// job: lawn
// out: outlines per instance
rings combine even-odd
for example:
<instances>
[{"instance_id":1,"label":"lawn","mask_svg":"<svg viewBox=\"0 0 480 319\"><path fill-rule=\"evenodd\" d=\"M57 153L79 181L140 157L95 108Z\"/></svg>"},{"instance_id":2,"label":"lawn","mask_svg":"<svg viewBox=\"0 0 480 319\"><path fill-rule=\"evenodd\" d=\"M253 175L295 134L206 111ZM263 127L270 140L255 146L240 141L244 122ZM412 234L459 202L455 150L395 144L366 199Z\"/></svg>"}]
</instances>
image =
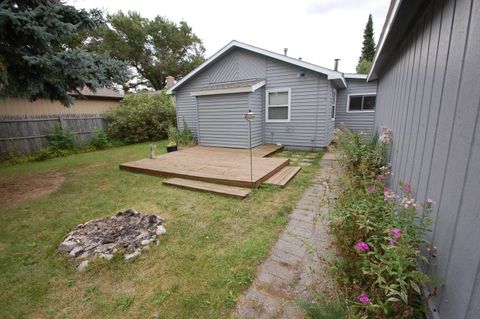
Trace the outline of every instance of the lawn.
<instances>
[{"instance_id":1,"label":"lawn","mask_svg":"<svg viewBox=\"0 0 480 319\"><path fill-rule=\"evenodd\" d=\"M118 170L118 164L149 156L148 144L139 144L40 162L0 167L0 181L29 185L29 181L48 176L64 179L63 184L54 192L12 205L3 200L0 209L0 318L150 318L159 313L161 318L229 318L238 295L247 288L253 278L256 267L267 255L277 236L287 221L289 213L317 170L321 153L315 153L313 165L304 168L286 188L263 186L244 200L162 186L162 178ZM167 234L161 238L160 245L151 247L136 260L126 263L119 255L110 261L96 261L83 273L76 272L73 263L57 253L57 247L67 233L77 225L88 220L114 214L128 208L161 216L166 219ZM286 152L283 154L301 162L308 153ZM163 149L167 142L158 142L157 150Z\"/></svg>"}]
</instances>

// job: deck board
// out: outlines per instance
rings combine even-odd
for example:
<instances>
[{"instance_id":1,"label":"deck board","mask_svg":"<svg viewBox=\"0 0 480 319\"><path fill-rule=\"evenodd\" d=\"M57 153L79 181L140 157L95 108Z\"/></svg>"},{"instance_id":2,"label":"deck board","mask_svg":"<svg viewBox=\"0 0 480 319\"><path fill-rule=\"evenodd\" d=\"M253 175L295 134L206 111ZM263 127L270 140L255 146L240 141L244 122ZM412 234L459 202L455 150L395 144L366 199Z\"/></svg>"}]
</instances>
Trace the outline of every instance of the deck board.
<instances>
[{"instance_id":1,"label":"deck board","mask_svg":"<svg viewBox=\"0 0 480 319\"><path fill-rule=\"evenodd\" d=\"M164 184L183 188L208 192L212 193L242 198L245 198L251 192L251 188L238 187L200 181L180 178L171 178L164 181Z\"/></svg>"},{"instance_id":2,"label":"deck board","mask_svg":"<svg viewBox=\"0 0 480 319\"><path fill-rule=\"evenodd\" d=\"M160 155L152 159L144 159L119 165L121 169L136 172L144 173L161 176L185 178L220 184L251 188L259 187L261 183L275 174L288 164L289 160L285 158L272 158L262 157L282 149L282 146L270 145L263 145L252 150L252 170L253 176L250 175L250 151L247 149L239 149L197 146L175 152Z\"/></svg>"},{"instance_id":3,"label":"deck board","mask_svg":"<svg viewBox=\"0 0 480 319\"><path fill-rule=\"evenodd\" d=\"M265 181L266 184L271 184L281 186L285 186L301 169L301 167L291 166L286 166L274 175Z\"/></svg>"}]
</instances>

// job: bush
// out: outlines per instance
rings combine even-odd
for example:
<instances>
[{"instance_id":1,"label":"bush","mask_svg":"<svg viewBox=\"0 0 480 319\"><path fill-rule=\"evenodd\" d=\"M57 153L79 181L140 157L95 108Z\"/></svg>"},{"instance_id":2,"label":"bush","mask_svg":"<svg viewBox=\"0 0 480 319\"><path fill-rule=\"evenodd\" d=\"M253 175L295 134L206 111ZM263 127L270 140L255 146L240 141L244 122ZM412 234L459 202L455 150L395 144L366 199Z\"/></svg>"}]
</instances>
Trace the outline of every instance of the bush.
<instances>
[{"instance_id":1,"label":"bush","mask_svg":"<svg viewBox=\"0 0 480 319\"><path fill-rule=\"evenodd\" d=\"M348 131L337 132L337 144L340 155L339 162L343 169L343 174L340 179L337 201L333 206L332 219L329 226L340 258L333 264L340 283L345 286L351 297L352 312L371 318L415 318L417 313L423 314L418 302L421 294L420 285L428 280L427 276L417 269L417 261L427 261L419 252L430 221L428 217L433 202L417 203L413 196L410 184L400 184L402 190L398 195L385 185L390 172L390 166L384 163L384 155L391 138L391 131L383 130L380 136L373 141L365 139L355 133ZM424 214L419 214L422 209Z\"/></svg>"},{"instance_id":2,"label":"bush","mask_svg":"<svg viewBox=\"0 0 480 319\"><path fill-rule=\"evenodd\" d=\"M104 149L112 146L112 145L107 135L103 129L99 128L95 129L95 130L89 143L90 145L93 149Z\"/></svg>"},{"instance_id":3,"label":"bush","mask_svg":"<svg viewBox=\"0 0 480 319\"><path fill-rule=\"evenodd\" d=\"M168 135L169 145L189 146L194 145L197 143L196 139L194 138L192 133L186 122L184 122L183 125L183 130L177 130L175 127L171 126L168 130Z\"/></svg>"},{"instance_id":4,"label":"bush","mask_svg":"<svg viewBox=\"0 0 480 319\"><path fill-rule=\"evenodd\" d=\"M138 93L126 96L119 107L107 113L106 118L108 122L108 132L110 136L124 143L134 143L164 139L167 135L168 128L175 125L176 117L174 106L171 97L167 95L163 90L157 94Z\"/></svg>"},{"instance_id":5,"label":"bush","mask_svg":"<svg viewBox=\"0 0 480 319\"><path fill-rule=\"evenodd\" d=\"M76 152L77 148L75 141L74 135L71 131L67 129L63 129L58 125L53 128L52 134L48 136L49 144L46 152L50 153L50 157L61 157L66 156L75 152Z\"/></svg>"}]
</instances>

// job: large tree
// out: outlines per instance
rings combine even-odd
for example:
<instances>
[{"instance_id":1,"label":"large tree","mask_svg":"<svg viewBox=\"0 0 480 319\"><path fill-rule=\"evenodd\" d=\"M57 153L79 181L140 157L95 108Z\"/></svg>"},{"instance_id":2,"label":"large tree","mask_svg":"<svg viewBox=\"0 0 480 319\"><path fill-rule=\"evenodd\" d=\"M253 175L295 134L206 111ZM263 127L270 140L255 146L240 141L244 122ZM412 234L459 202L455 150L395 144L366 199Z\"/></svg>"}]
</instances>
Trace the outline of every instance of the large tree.
<instances>
[{"instance_id":1,"label":"large tree","mask_svg":"<svg viewBox=\"0 0 480 319\"><path fill-rule=\"evenodd\" d=\"M376 46L374 38L374 34L372 16L370 13L364 32L361 55L358 63L356 69L357 73L368 73L369 71L375 55Z\"/></svg>"},{"instance_id":2,"label":"large tree","mask_svg":"<svg viewBox=\"0 0 480 319\"><path fill-rule=\"evenodd\" d=\"M122 83L129 75L128 68L125 63L113 59L107 54L90 52L81 47L81 43L78 39L80 34L89 29L88 33L105 23L99 10L78 10L57 0L6 0L0 3L0 96L26 98L32 100L39 98L46 98L60 101L66 106L72 105L74 99L68 93L77 92L85 86L94 91L98 88L112 86L116 83Z\"/></svg>"},{"instance_id":3,"label":"large tree","mask_svg":"<svg viewBox=\"0 0 480 319\"><path fill-rule=\"evenodd\" d=\"M106 52L116 58L127 62L135 72L130 81L123 84L125 90L149 87L158 90L164 88L166 76L183 77L204 61L204 48L200 39L192 32L192 28L185 22L175 23L165 18L158 16L152 20L142 17L137 12L129 12L125 14L121 11L108 17L108 27L104 28L99 37L94 37L90 44L91 48L98 52Z\"/></svg>"}]
</instances>

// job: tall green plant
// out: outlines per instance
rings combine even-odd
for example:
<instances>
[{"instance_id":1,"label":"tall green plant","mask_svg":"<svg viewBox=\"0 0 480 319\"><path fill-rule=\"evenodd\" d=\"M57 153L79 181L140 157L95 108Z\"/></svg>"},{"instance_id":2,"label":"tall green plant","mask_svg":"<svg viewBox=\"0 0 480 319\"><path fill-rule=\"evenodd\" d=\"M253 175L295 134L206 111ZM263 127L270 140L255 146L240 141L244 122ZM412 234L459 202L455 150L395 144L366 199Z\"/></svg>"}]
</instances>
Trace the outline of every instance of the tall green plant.
<instances>
[{"instance_id":1,"label":"tall green plant","mask_svg":"<svg viewBox=\"0 0 480 319\"><path fill-rule=\"evenodd\" d=\"M107 113L106 118L108 122L108 132L110 136L125 143L136 143L146 141L152 141L167 138L168 128L175 125L176 119L176 115L173 102L170 96L163 90L155 94L141 93L127 95L124 99L119 107Z\"/></svg>"}]
</instances>

